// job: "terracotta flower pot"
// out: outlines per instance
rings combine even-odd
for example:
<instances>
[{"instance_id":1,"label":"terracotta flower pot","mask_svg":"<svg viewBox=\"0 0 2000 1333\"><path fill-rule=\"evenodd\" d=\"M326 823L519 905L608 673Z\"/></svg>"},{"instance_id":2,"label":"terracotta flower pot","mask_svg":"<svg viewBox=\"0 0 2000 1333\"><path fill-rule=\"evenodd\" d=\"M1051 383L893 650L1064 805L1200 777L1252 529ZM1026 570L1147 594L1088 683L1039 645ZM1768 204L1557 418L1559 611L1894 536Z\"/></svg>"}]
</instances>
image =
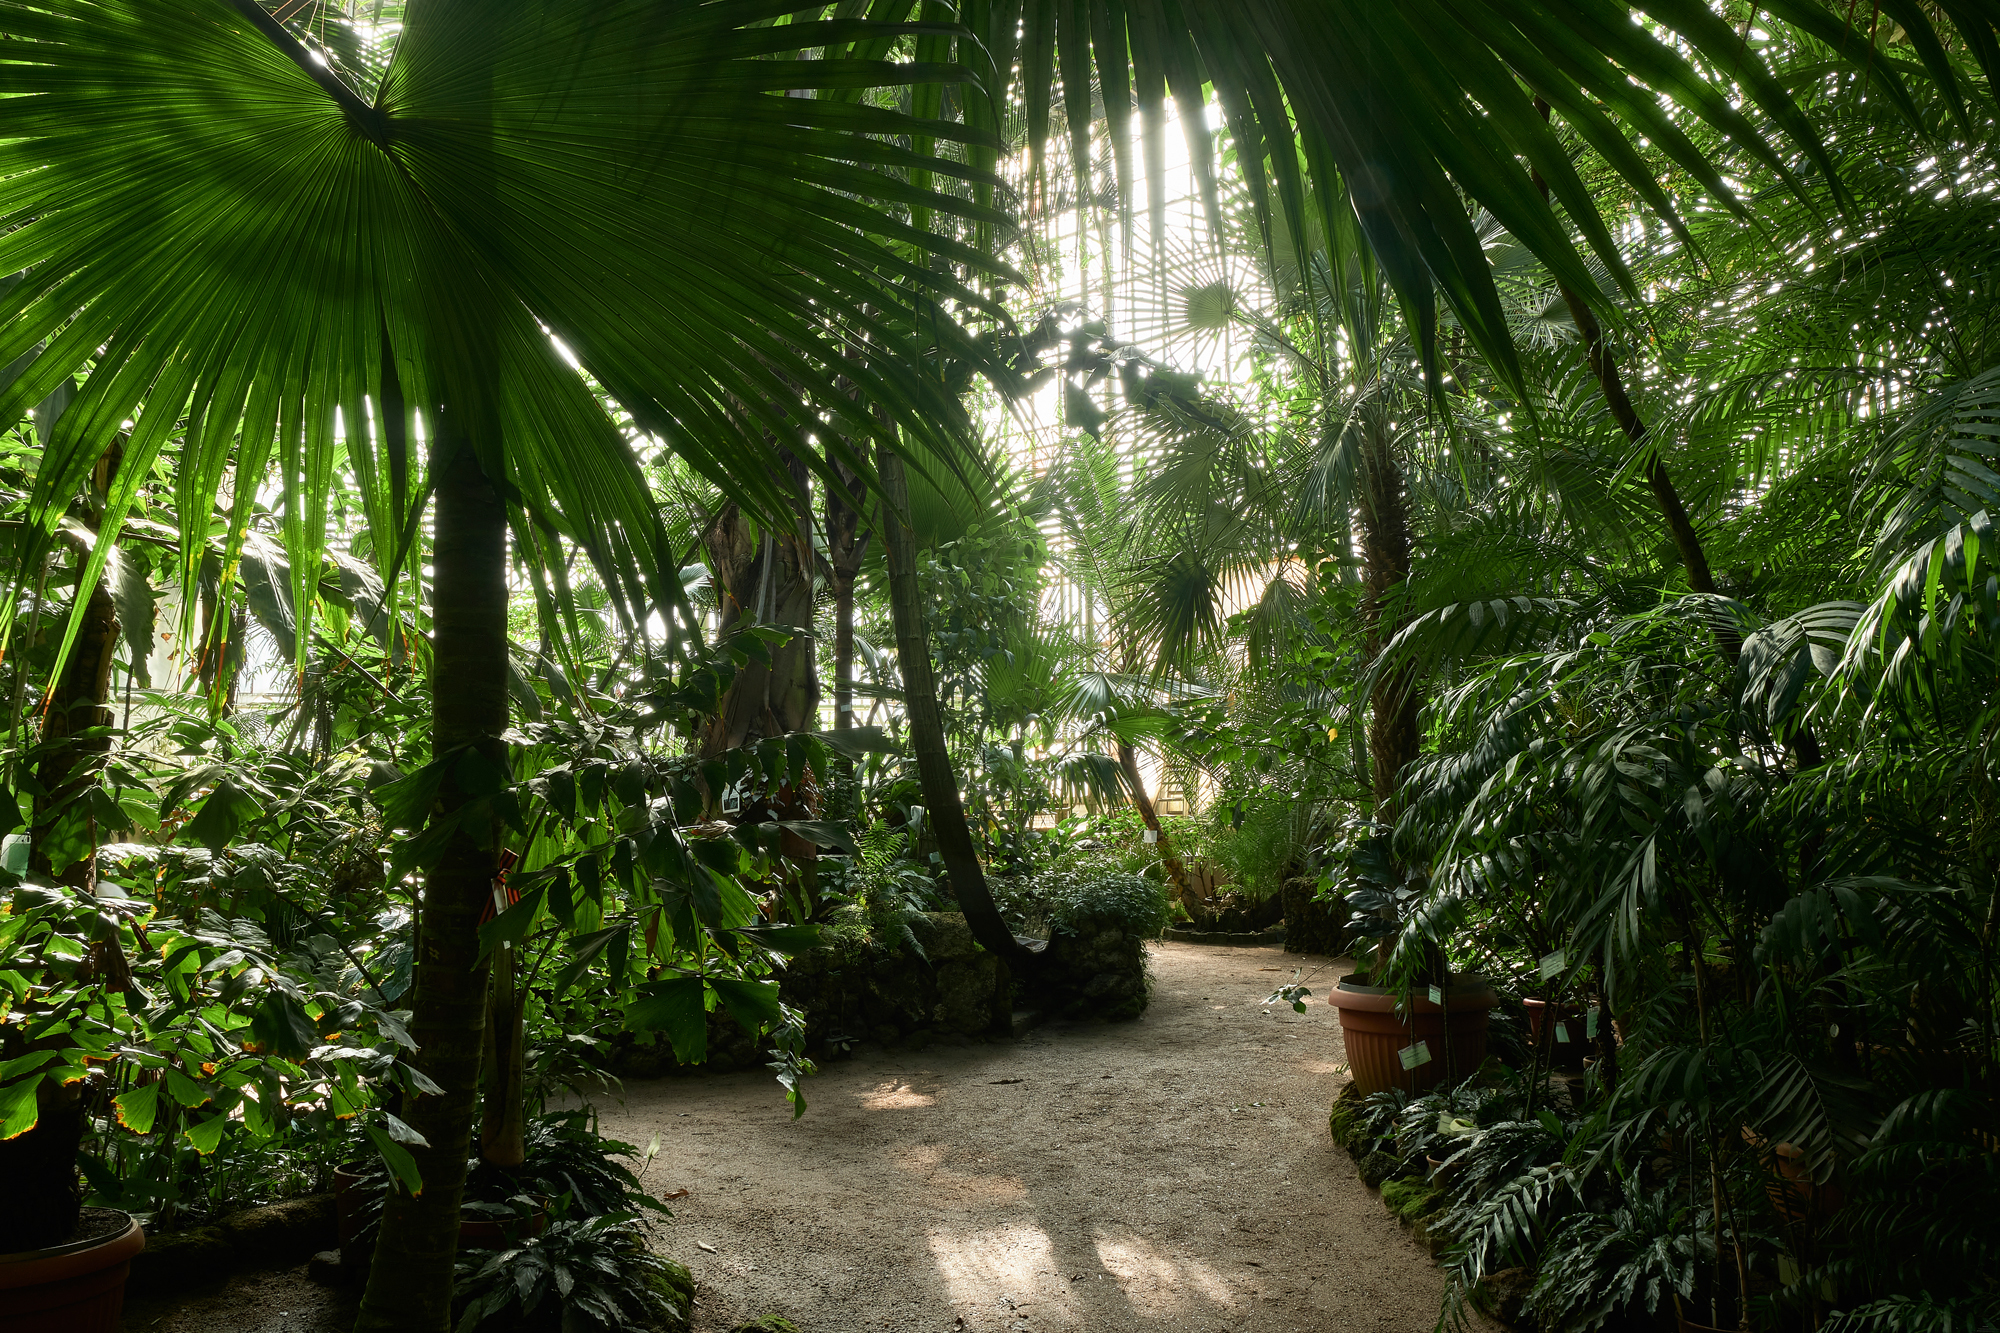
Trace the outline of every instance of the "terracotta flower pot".
<instances>
[{"instance_id":1,"label":"terracotta flower pot","mask_svg":"<svg viewBox=\"0 0 2000 1333\"><path fill-rule=\"evenodd\" d=\"M144 1248L145 1238L140 1224L123 1213L124 1228L70 1244L0 1256L0 1333L117 1333L131 1258Z\"/></svg>"},{"instance_id":2,"label":"terracotta flower pot","mask_svg":"<svg viewBox=\"0 0 2000 1333\"><path fill-rule=\"evenodd\" d=\"M1460 978L1447 987L1442 1008L1421 994L1413 996L1406 1013L1398 1014L1394 989L1368 985L1349 976L1340 981L1327 1000L1338 1010L1350 1073L1364 1095L1397 1086L1413 1094L1426 1091L1449 1079L1462 1079L1479 1068L1485 1058L1489 1012L1498 1001L1483 978ZM1403 1068L1401 1053L1418 1042L1426 1043L1432 1059L1408 1069Z\"/></svg>"},{"instance_id":3,"label":"terracotta flower pot","mask_svg":"<svg viewBox=\"0 0 2000 1333\"><path fill-rule=\"evenodd\" d=\"M1536 1052L1542 1051L1546 1040L1547 1058L1551 1069L1580 1071L1591 1046L1586 1034L1586 1022L1582 1014L1575 1006L1563 1004L1551 1005L1546 1001L1531 998L1522 1001L1527 1013L1531 1041ZM1545 1034L1552 1006L1559 1014L1560 1031L1567 1033L1568 1041L1563 1041L1552 1032Z\"/></svg>"}]
</instances>

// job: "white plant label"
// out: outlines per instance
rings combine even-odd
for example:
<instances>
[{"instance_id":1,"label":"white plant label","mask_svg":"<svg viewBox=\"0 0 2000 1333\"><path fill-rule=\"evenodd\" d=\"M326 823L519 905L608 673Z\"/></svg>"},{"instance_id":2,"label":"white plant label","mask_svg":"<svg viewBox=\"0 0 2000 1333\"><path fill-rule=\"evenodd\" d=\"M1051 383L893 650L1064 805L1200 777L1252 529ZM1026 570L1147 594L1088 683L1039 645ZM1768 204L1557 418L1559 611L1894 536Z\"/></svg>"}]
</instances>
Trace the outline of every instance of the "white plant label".
<instances>
[{"instance_id":1,"label":"white plant label","mask_svg":"<svg viewBox=\"0 0 2000 1333\"><path fill-rule=\"evenodd\" d=\"M1593 1005L1586 1012L1586 1037L1594 1039L1598 1036L1600 1019L1600 1007Z\"/></svg>"},{"instance_id":2,"label":"white plant label","mask_svg":"<svg viewBox=\"0 0 2000 1333\"><path fill-rule=\"evenodd\" d=\"M1445 1003L1441 986L1433 985L1428 988L1428 997L1430 1002L1435 1005L1441 1006Z\"/></svg>"},{"instance_id":3,"label":"white plant label","mask_svg":"<svg viewBox=\"0 0 2000 1333\"><path fill-rule=\"evenodd\" d=\"M1553 978L1563 970L1565 961L1563 951L1557 950L1545 956L1540 960L1539 969L1540 979L1545 981Z\"/></svg>"},{"instance_id":4,"label":"white plant label","mask_svg":"<svg viewBox=\"0 0 2000 1333\"><path fill-rule=\"evenodd\" d=\"M1143 842L1146 844L1156 844L1159 839L1158 831L1149 828L1144 830L1143 835Z\"/></svg>"},{"instance_id":5,"label":"white plant label","mask_svg":"<svg viewBox=\"0 0 2000 1333\"><path fill-rule=\"evenodd\" d=\"M1572 1041L1566 1020L1560 1020L1555 1029L1555 1039L1560 1044L1566 1044Z\"/></svg>"},{"instance_id":6,"label":"white plant label","mask_svg":"<svg viewBox=\"0 0 2000 1333\"><path fill-rule=\"evenodd\" d=\"M1426 1041L1418 1041L1413 1045L1398 1052L1402 1067L1406 1070L1412 1070L1430 1061L1432 1057Z\"/></svg>"}]
</instances>

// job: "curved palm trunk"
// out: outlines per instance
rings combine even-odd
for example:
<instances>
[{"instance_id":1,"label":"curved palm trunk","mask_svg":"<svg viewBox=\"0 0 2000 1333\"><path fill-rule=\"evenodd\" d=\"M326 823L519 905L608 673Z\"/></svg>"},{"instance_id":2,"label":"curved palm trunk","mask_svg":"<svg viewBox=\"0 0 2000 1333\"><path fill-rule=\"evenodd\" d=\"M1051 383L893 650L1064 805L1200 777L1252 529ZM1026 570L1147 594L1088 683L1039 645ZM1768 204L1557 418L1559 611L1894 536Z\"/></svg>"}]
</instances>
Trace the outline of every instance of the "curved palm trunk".
<instances>
[{"instance_id":1,"label":"curved palm trunk","mask_svg":"<svg viewBox=\"0 0 2000 1333\"><path fill-rule=\"evenodd\" d=\"M443 1332L449 1329L459 1212L471 1144L487 1006L487 965L479 959L477 927L499 868L491 837L480 840L460 831L426 879L422 894L411 1031L419 1047L413 1062L443 1090L407 1099L404 1117L430 1145L415 1151L424 1186L415 1198L393 1189L384 1207L379 1242L356 1329ZM467 442L463 438L436 478L433 600L433 746L439 757L469 746L494 765L505 766L507 609L505 510ZM467 793L451 778L440 795L446 812L466 803ZM439 442L441 454L453 449L450 436Z\"/></svg>"},{"instance_id":2,"label":"curved palm trunk","mask_svg":"<svg viewBox=\"0 0 2000 1333\"><path fill-rule=\"evenodd\" d=\"M877 451L884 496L881 530L885 538L892 610L907 718L923 796L951 885L974 936L983 947L1007 963L1028 964L1034 957L1012 934L995 906L971 838L957 781L950 762L932 667L917 576L913 534L902 519L908 508L907 484L902 460L886 448Z\"/></svg>"},{"instance_id":3,"label":"curved palm trunk","mask_svg":"<svg viewBox=\"0 0 2000 1333\"><path fill-rule=\"evenodd\" d=\"M1169 838L1161 826L1153 803L1144 785L1138 766L1136 752L1128 742L1120 738L1117 743L1118 758L1136 808L1145 827L1154 833L1163 868L1167 873L1175 897L1191 909L1196 901L1183 863L1173 849Z\"/></svg>"}]
</instances>

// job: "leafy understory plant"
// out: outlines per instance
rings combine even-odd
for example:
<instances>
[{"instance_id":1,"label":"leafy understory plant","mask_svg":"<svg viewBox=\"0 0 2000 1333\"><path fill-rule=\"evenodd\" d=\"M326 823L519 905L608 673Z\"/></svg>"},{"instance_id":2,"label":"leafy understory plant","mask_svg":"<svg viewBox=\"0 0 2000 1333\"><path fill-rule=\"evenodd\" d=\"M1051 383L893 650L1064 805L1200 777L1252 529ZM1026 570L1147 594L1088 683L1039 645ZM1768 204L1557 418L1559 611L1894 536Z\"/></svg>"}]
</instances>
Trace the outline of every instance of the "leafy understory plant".
<instances>
[{"instance_id":1,"label":"leafy understory plant","mask_svg":"<svg viewBox=\"0 0 2000 1333\"><path fill-rule=\"evenodd\" d=\"M674 1265L649 1251L631 1213L622 1213L578 1220L554 1219L543 1234L501 1251L472 1251L458 1266L457 1298L464 1303L456 1333L515 1327L558 1328L564 1333L627 1333L686 1324L692 1299Z\"/></svg>"}]
</instances>

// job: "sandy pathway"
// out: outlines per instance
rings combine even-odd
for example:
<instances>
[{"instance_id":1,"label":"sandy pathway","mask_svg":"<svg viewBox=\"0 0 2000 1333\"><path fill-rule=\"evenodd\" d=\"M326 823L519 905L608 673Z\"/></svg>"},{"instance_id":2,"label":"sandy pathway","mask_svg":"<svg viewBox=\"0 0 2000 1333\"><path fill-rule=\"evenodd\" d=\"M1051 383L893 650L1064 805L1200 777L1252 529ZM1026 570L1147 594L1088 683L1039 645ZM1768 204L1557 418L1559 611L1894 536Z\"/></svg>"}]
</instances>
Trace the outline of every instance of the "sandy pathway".
<instances>
[{"instance_id":1,"label":"sandy pathway","mask_svg":"<svg viewBox=\"0 0 2000 1333\"><path fill-rule=\"evenodd\" d=\"M809 1083L810 1111L794 1124L775 1084L761 1072L633 1084L604 1113L605 1131L644 1146L657 1133L662 1147L645 1180L656 1193L689 1188L655 1243L693 1267L702 1293L696 1328L708 1333L769 1311L793 1318L806 1333L864 1330L1191 1330L1421 1333L1435 1322L1443 1278L1332 1147L1325 1122L1342 1056L1336 1015L1316 999L1304 1016L1260 1001L1303 960L1272 950L1165 944L1153 953L1158 984L1150 1011L1134 1024L1046 1027L1016 1042L896 1051L863 1050ZM1329 967L1312 984L1322 997L1336 972Z\"/></svg>"}]
</instances>

